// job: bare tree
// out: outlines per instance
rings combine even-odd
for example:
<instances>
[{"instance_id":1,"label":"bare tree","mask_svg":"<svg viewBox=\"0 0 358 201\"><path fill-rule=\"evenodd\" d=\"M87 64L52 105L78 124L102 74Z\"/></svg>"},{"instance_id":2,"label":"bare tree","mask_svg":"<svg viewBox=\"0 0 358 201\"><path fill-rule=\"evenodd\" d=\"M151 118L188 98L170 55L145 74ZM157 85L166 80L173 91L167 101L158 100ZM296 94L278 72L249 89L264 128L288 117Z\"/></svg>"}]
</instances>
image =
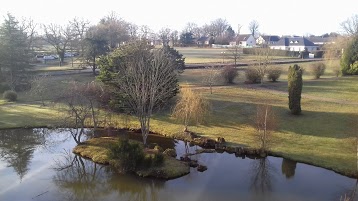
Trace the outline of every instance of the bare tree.
<instances>
[{"instance_id":1,"label":"bare tree","mask_svg":"<svg viewBox=\"0 0 358 201\"><path fill-rule=\"evenodd\" d=\"M212 87L215 83L217 83L220 78L220 71L217 67L213 66L208 66L210 67L206 67L205 73L204 75L203 82L205 85L209 85L210 89L210 93L213 94Z\"/></svg>"},{"instance_id":2,"label":"bare tree","mask_svg":"<svg viewBox=\"0 0 358 201\"><path fill-rule=\"evenodd\" d=\"M21 23L20 28L27 36L28 50L33 50L33 43L36 37L37 33L36 29L37 29L38 24L36 23L31 19L30 18L28 19L24 18Z\"/></svg>"},{"instance_id":3,"label":"bare tree","mask_svg":"<svg viewBox=\"0 0 358 201\"><path fill-rule=\"evenodd\" d=\"M153 32L149 27L150 26L144 25L143 25L139 27L139 37L140 39L144 39L149 40L150 36Z\"/></svg>"},{"instance_id":4,"label":"bare tree","mask_svg":"<svg viewBox=\"0 0 358 201\"><path fill-rule=\"evenodd\" d=\"M112 50L119 47L124 42L129 40L130 38L128 31L129 29L129 23L124 20L118 16L115 12L111 12L110 14L100 20L100 22L98 25L104 34L105 39L108 41L109 47Z\"/></svg>"},{"instance_id":5,"label":"bare tree","mask_svg":"<svg viewBox=\"0 0 358 201\"><path fill-rule=\"evenodd\" d=\"M226 19L219 18L211 22L211 26L213 31L213 36L216 37L220 36L228 29L229 25Z\"/></svg>"},{"instance_id":6,"label":"bare tree","mask_svg":"<svg viewBox=\"0 0 358 201\"><path fill-rule=\"evenodd\" d=\"M42 75L38 75L34 77L33 78L30 82L31 86L30 93L31 95L35 96L41 100L42 106L45 106L45 101L48 90L47 84L48 84L50 77L50 75L48 74L44 74Z\"/></svg>"},{"instance_id":7,"label":"bare tree","mask_svg":"<svg viewBox=\"0 0 358 201\"><path fill-rule=\"evenodd\" d=\"M103 58L102 61L100 79L110 87L112 87L120 98L113 100L123 103L123 107L137 117L140 123L144 145L146 145L150 127L150 121L152 114L176 94L178 89L177 78L179 72L177 59L167 48L151 49L151 46L145 41L134 41L121 47L113 54L108 58ZM122 62L111 62L116 63L115 66L108 66L108 59L112 61L120 60ZM113 70L111 71L105 70L111 68L116 68L116 71L112 74Z\"/></svg>"},{"instance_id":8,"label":"bare tree","mask_svg":"<svg viewBox=\"0 0 358 201\"><path fill-rule=\"evenodd\" d=\"M71 134L77 144L80 144L82 135L85 134L86 123L90 120L94 128L93 133L96 129L98 124L98 118L99 108L98 99L101 95L97 85L93 82L85 84L81 84L77 82L72 82L68 89L57 101L65 104L65 108L62 108L62 111L65 111L65 116L63 117L65 125L75 128Z\"/></svg>"},{"instance_id":9,"label":"bare tree","mask_svg":"<svg viewBox=\"0 0 358 201\"><path fill-rule=\"evenodd\" d=\"M340 24L342 29L347 33L345 34L351 35L349 36L358 35L358 16L357 14L352 16L351 17L344 21Z\"/></svg>"},{"instance_id":10,"label":"bare tree","mask_svg":"<svg viewBox=\"0 0 358 201\"><path fill-rule=\"evenodd\" d=\"M170 42L172 46L173 47L177 45L178 43L179 38L179 34L177 30L175 30L171 32L170 35Z\"/></svg>"},{"instance_id":11,"label":"bare tree","mask_svg":"<svg viewBox=\"0 0 358 201\"><path fill-rule=\"evenodd\" d=\"M264 105L258 105L257 108L256 116L255 121L255 126L257 131L256 135L260 143L260 147L263 152L267 151L269 146L268 146L270 139L271 141L271 136L272 132L276 129L277 125L277 118L273 110L271 105L266 104Z\"/></svg>"},{"instance_id":12,"label":"bare tree","mask_svg":"<svg viewBox=\"0 0 358 201\"><path fill-rule=\"evenodd\" d=\"M158 35L160 39L162 42L163 46L165 46L169 45L171 30L168 28L163 28L159 31Z\"/></svg>"},{"instance_id":13,"label":"bare tree","mask_svg":"<svg viewBox=\"0 0 358 201\"><path fill-rule=\"evenodd\" d=\"M249 27L248 27L252 35L255 37L257 36L259 29L258 31L259 27L259 23L255 20L254 20L249 23Z\"/></svg>"},{"instance_id":14,"label":"bare tree","mask_svg":"<svg viewBox=\"0 0 358 201\"><path fill-rule=\"evenodd\" d=\"M253 67L257 72L259 76L260 82L262 85L266 73L267 73L269 66L272 60L271 49L269 48L256 48L255 51L256 62Z\"/></svg>"},{"instance_id":15,"label":"bare tree","mask_svg":"<svg viewBox=\"0 0 358 201\"><path fill-rule=\"evenodd\" d=\"M186 88L182 88L181 92L181 96L177 102L173 110L172 115L175 118L183 121L184 127L184 132L188 131L188 127L190 123L191 122L195 122L193 123L197 124L203 121L205 117L209 116L210 108L211 108L209 102L203 98L203 96L198 93L193 92L191 88L187 87Z\"/></svg>"},{"instance_id":16,"label":"bare tree","mask_svg":"<svg viewBox=\"0 0 358 201\"><path fill-rule=\"evenodd\" d=\"M132 40L137 38L138 36L138 32L139 28L136 24L132 23L128 23L128 29L129 35Z\"/></svg>"},{"instance_id":17,"label":"bare tree","mask_svg":"<svg viewBox=\"0 0 358 201\"><path fill-rule=\"evenodd\" d=\"M242 52L242 49L238 46L236 45L234 46L226 49L228 50L225 52L229 53L227 54L228 58L233 60L234 62L235 67L237 65L237 61L239 60L241 52Z\"/></svg>"},{"instance_id":18,"label":"bare tree","mask_svg":"<svg viewBox=\"0 0 358 201\"><path fill-rule=\"evenodd\" d=\"M74 38L73 43L71 43L71 47L79 47L80 56L83 57L84 55L84 41L87 30L88 31L90 23L88 20L75 18L73 20L69 22L71 27Z\"/></svg>"},{"instance_id":19,"label":"bare tree","mask_svg":"<svg viewBox=\"0 0 358 201\"><path fill-rule=\"evenodd\" d=\"M64 56L66 51L66 49L71 41L72 40L74 39L74 35L72 31L72 29L70 25L68 25L65 27L53 24L49 24L51 25L43 25L43 27L45 34L45 38L44 38L48 43L54 47L56 51L59 56L60 61L59 65L62 66L64 60Z\"/></svg>"}]
</instances>

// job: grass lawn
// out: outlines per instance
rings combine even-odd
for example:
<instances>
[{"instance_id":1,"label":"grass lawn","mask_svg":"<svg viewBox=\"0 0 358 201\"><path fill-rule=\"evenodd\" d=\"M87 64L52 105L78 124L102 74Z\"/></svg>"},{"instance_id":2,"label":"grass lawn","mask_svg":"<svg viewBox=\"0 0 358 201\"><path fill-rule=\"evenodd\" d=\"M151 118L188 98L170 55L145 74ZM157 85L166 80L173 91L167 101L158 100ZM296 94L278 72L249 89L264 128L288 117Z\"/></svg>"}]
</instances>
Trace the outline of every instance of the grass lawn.
<instances>
[{"instance_id":1,"label":"grass lawn","mask_svg":"<svg viewBox=\"0 0 358 201\"><path fill-rule=\"evenodd\" d=\"M267 103L273 106L279 121L279 127L273 134L270 146L274 153L295 160L331 169L349 175L357 174L357 157L355 139L357 133L358 107L358 76L334 78L332 68L327 68L327 74L320 79L313 81L313 76L309 74L310 63L301 64L305 68L304 83L302 98L302 106L303 114L299 116L291 116L288 111L287 84L287 72L288 64L282 65L283 73L278 83L267 82L263 84L247 85L243 83L245 79L244 68L239 71L240 76L236 80L234 85L224 86L219 83L214 86L212 95L208 86L204 86L202 80L206 73L206 69L187 70L180 76L180 85L188 84L194 88L198 93L202 93L213 105L212 115L206 119L206 123L202 125L189 127L190 130L202 135L214 138L223 136L230 145L254 147L258 146L253 125L257 104ZM26 104L26 100L36 101L29 94L19 93L20 103L4 104L0 99L0 128L45 125L52 123L52 117L58 113L51 108L41 107L35 104ZM183 130L182 124L170 117L169 109L154 115L151 121L151 130L163 134L172 135ZM78 75L56 76L49 84L50 92L57 92L66 87L69 80L88 81L93 80L92 76ZM139 126L135 118L125 124L126 120L118 115L116 125L135 127Z\"/></svg>"},{"instance_id":2,"label":"grass lawn","mask_svg":"<svg viewBox=\"0 0 358 201\"><path fill-rule=\"evenodd\" d=\"M223 63L233 63L234 61L232 57L233 57L229 50L225 48L206 48L184 47L175 47L175 49L179 51L185 58L185 59L186 64L190 64ZM253 55L240 54L240 57L238 61L238 63L252 61L256 57ZM274 56L273 59L293 59L290 57Z\"/></svg>"}]
</instances>

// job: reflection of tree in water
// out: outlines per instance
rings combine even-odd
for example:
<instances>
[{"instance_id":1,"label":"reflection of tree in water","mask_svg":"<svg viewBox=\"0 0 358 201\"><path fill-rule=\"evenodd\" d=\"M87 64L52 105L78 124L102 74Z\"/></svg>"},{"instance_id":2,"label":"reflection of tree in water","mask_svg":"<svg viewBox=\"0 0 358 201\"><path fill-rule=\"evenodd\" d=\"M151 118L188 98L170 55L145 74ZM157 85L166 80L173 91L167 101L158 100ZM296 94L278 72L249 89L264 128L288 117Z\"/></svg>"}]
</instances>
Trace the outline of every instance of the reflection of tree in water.
<instances>
[{"instance_id":1,"label":"reflection of tree in water","mask_svg":"<svg viewBox=\"0 0 358 201\"><path fill-rule=\"evenodd\" d=\"M58 161L56 167L54 168L57 172L53 179L54 183L61 189L61 193L64 197L59 199L82 201L86 200L103 200L106 196L110 196L114 193L118 193L122 199L119 200L158 200L158 190L162 188L164 181L153 180L140 178L132 175L123 175L115 173L110 167L99 165L92 162L93 161L86 160L76 155L66 152L62 161Z\"/></svg>"},{"instance_id":2,"label":"reflection of tree in water","mask_svg":"<svg viewBox=\"0 0 358 201\"><path fill-rule=\"evenodd\" d=\"M345 191L342 195L341 195L339 200L342 201L356 201L358 200L357 198L358 178L355 183L355 184L352 189L346 190Z\"/></svg>"},{"instance_id":3,"label":"reflection of tree in water","mask_svg":"<svg viewBox=\"0 0 358 201\"><path fill-rule=\"evenodd\" d=\"M287 179L289 179L293 177L294 177L295 173L295 171L297 163L298 162L287 159L283 158L281 169L282 169L282 174L286 176Z\"/></svg>"},{"instance_id":4,"label":"reflection of tree in water","mask_svg":"<svg viewBox=\"0 0 358 201\"><path fill-rule=\"evenodd\" d=\"M45 141L45 136L33 131L32 129L13 129L9 130L0 130L0 154L1 160L5 161L9 167L13 167L15 171L21 179L25 176L29 169L28 167L33 156L33 152L34 152L37 146L42 145Z\"/></svg>"},{"instance_id":5,"label":"reflection of tree in water","mask_svg":"<svg viewBox=\"0 0 358 201\"><path fill-rule=\"evenodd\" d=\"M69 152L65 152L63 156L63 160L56 161L56 167L53 168L57 171L55 176L53 178L54 183L61 189L61 193L63 193L67 200L96 200L106 191L105 182L105 178L102 171L103 167L96 164L88 160L82 158Z\"/></svg>"},{"instance_id":6,"label":"reflection of tree in water","mask_svg":"<svg viewBox=\"0 0 358 201\"><path fill-rule=\"evenodd\" d=\"M272 186L273 174L274 170L270 163L269 159L267 158L261 158L263 159L259 159L253 160L252 165L252 171L251 184L250 188L254 191L258 193L264 194L272 191Z\"/></svg>"}]
</instances>

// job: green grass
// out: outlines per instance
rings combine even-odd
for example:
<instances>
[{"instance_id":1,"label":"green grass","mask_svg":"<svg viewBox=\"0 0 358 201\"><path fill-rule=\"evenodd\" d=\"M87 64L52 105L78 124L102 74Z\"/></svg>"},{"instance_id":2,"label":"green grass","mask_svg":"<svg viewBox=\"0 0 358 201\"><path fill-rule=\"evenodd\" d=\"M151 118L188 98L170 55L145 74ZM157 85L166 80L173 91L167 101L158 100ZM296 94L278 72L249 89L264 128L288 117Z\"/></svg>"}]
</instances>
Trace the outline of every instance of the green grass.
<instances>
[{"instance_id":1,"label":"green grass","mask_svg":"<svg viewBox=\"0 0 358 201\"><path fill-rule=\"evenodd\" d=\"M288 64L282 65L283 73L278 83L267 82L263 84L247 85L243 83L245 79L243 67L239 72L240 76L235 80L236 84L228 86L224 86L220 83L215 84L212 95L209 91L209 87L203 85L202 79L206 76L206 69L186 70L180 77L180 85L188 84L194 88L198 93L202 93L213 105L212 115L208 117L203 125L189 127L189 129L201 135L214 138L223 137L232 146L258 147L253 122L257 104L268 103L274 107L279 121L279 127L272 137L271 148L274 153L288 158L334 170L343 174L349 175L356 174L357 167L356 163L357 159L356 148L354 141L357 130L358 109L357 105L358 101L357 91L358 81L358 76L334 78L331 66L327 69L327 74L320 79L313 81L313 76L308 73L310 63L301 63L305 70L302 103L303 114L299 116L290 115L288 109L287 86L287 74ZM0 128L5 128L31 126L45 125L53 123L53 117L58 113L52 108L39 106L35 97L25 93L19 93L19 102L8 104L0 100ZM172 135L183 130L182 124L170 117L170 108L153 116L151 123L151 130L163 134ZM77 75L58 76L48 83L49 91L49 97L67 86L68 82L75 80L82 82L93 80L93 76ZM113 118L116 126L123 127L139 127L138 123L134 117L127 121L121 115ZM32 100L31 104L25 103Z\"/></svg>"},{"instance_id":2,"label":"green grass","mask_svg":"<svg viewBox=\"0 0 358 201\"><path fill-rule=\"evenodd\" d=\"M202 64L223 63L233 63L234 61L232 58L232 54L228 49L224 48L204 48L182 47L175 47L175 49L179 51L185 58L185 62L188 64ZM240 54L240 59L239 57L238 63L243 62L247 62L256 59L254 55L252 55ZM273 59L293 59L290 57L274 56Z\"/></svg>"}]
</instances>

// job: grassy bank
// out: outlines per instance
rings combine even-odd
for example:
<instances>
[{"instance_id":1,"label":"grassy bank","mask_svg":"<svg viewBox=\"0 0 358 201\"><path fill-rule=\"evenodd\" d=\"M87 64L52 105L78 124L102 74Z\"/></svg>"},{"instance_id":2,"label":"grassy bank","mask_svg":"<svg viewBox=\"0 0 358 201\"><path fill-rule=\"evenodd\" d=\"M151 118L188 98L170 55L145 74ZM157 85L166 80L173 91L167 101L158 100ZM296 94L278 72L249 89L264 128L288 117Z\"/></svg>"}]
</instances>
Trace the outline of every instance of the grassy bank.
<instances>
[{"instance_id":1,"label":"grassy bank","mask_svg":"<svg viewBox=\"0 0 358 201\"><path fill-rule=\"evenodd\" d=\"M190 84L198 93L202 93L213 105L212 115L206 119L206 123L202 125L189 127L189 129L201 135L214 138L223 136L230 145L237 146L257 147L258 145L253 124L253 118L256 113L257 104L267 103L273 106L278 117L279 125L277 131L273 134L270 146L272 151L277 154L288 158L334 170L347 175L356 174L357 166L355 138L357 133L358 105L358 77L345 77L335 78L333 71L330 67L321 79L313 80L313 76L309 74L309 63L302 64L307 71L304 76L304 82L302 98L302 107L303 113L300 117L290 115L288 109L287 86L287 69L289 65L282 65L283 73L278 83L266 82L262 85L258 84L252 85L243 84L245 78L244 69L240 69L236 84L228 86L224 86L217 82L213 89L213 95L209 91L209 87L205 86L202 81L206 74L205 69L187 70L180 77L181 84ZM19 127L31 125L46 125L53 122L53 117L58 113L49 107L41 107L36 104L26 104L26 100L36 101L36 98L32 98L27 94L19 94L20 103L5 104L0 102L0 128ZM151 130L160 134L172 135L183 130L182 125L170 117L170 108L153 116L151 123ZM54 77L49 87L54 87L48 91L58 91L66 85L72 79L84 82L94 79L90 76L84 77L80 75ZM125 127L139 127L134 117L128 122L119 116L115 118L117 125Z\"/></svg>"}]
</instances>

